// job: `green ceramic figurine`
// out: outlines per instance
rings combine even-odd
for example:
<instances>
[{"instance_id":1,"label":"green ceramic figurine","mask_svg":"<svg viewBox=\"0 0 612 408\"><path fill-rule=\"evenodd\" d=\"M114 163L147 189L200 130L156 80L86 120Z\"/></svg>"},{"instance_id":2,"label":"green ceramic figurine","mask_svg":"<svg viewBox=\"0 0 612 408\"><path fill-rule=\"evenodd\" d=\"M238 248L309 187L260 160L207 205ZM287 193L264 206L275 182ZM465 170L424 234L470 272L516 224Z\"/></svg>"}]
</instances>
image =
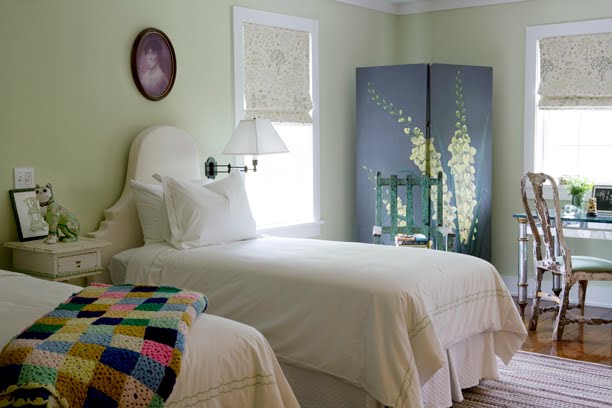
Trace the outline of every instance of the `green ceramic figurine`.
<instances>
[{"instance_id":1,"label":"green ceramic figurine","mask_svg":"<svg viewBox=\"0 0 612 408\"><path fill-rule=\"evenodd\" d=\"M54 201L52 187L49 182L45 187L36 186L35 193L41 207L41 212L46 221L49 226L49 234L45 241L47 244L53 244L57 242L58 236L58 231L64 235L59 240L63 242L70 242L78 240L80 229L80 224L74 215L69 211Z\"/></svg>"}]
</instances>

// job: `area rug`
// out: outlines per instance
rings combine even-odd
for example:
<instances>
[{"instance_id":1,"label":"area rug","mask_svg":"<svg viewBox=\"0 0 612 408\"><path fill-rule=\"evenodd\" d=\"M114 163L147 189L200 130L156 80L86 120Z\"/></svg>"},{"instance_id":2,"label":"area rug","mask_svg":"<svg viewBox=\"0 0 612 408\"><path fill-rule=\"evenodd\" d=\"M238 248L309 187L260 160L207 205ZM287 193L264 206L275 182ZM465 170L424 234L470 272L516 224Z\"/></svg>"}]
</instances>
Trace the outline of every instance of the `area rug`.
<instances>
[{"instance_id":1,"label":"area rug","mask_svg":"<svg viewBox=\"0 0 612 408\"><path fill-rule=\"evenodd\" d=\"M612 366L607 366L525 352L518 352L507 367L499 361L500 380L482 380L478 386L463 391L464 401L454 404L452 408L488 408L563 407L587 407L591 408L600 407L612 407Z\"/></svg>"}]
</instances>

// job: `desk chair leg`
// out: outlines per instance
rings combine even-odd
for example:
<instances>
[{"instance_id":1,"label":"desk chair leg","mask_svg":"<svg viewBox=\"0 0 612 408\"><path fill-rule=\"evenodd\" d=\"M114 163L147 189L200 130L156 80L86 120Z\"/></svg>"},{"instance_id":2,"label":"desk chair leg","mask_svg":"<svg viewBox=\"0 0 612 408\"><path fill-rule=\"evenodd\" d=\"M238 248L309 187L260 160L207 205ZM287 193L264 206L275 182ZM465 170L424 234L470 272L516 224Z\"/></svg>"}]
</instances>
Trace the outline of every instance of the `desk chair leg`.
<instances>
[{"instance_id":1,"label":"desk chair leg","mask_svg":"<svg viewBox=\"0 0 612 408\"><path fill-rule=\"evenodd\" d=\"M535 330L537 327L539 315L540 307L540 298L539 294L541 290L544 270L537 267L536 272L536 286L533 297L532 302L532 311L531 315L528 330Z\"/></svg>"},{"instance_id":2,"label":"desk chair leg","mask_svg":"<svg viewBox=\"0 0 612 408\"><path fill-rule=\"evenodd\" d=\"M578 297L580 312L582 317L584 317L585 305L585 300L588 282L587 280L580 280L579 283L579 288Z\"/></svg>"},{"instance_id":3,"label":"desk chair leg","mask_svg":"<svg viewBox=\"0 0 612 408\"><path fill-rule=\"evenodd\" d=\"M567 323L566 316L567 311L569 308L569 297L570 291L572 284L569 279L563 279L563 285L564 287L561 296L558 314L556 318L553 333L553 340L557 341L561 340L563 335L564 327Z\"/></svg>"}]
</instances>

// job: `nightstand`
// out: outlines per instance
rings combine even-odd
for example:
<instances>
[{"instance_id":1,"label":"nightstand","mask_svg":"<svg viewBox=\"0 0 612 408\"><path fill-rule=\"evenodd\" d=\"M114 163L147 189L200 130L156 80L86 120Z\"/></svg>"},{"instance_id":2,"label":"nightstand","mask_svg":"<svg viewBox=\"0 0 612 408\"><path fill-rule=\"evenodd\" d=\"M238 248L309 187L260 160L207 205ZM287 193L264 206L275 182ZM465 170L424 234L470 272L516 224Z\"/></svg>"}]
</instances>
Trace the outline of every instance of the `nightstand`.
<instances>
[{"instance_id":1,"label":"nightstand","mask_svg":"<svg viewBox=\"0 0 612 408\"><path fill-rule=\"evenodd\" d=\"M92 276L102 272L101 259L101 248L111 244L107 241L80 237L77 241L65 243L59 242L55 244L45 244L44 239L24 242L6 242L1 245L12 249L14 270L20 272L44 279L56 281L62 281Z\"/></svg>"}]
</instances>

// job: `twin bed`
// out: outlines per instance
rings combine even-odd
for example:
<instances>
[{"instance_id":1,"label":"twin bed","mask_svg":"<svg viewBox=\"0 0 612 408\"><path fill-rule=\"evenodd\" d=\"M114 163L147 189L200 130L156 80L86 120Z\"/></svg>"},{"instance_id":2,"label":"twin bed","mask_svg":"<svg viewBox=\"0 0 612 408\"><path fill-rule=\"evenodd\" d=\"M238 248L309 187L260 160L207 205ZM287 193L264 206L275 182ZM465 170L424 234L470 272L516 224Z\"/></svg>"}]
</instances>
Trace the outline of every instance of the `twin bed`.
<instances>
[{"instance_id":1,"label":"twin bed","mask_svg":"<svg viewBox=\"0 0 612 408\"><path fill-rule=\"evenodd\" d=\"M252 327L203 312L192 325L188 334L180 374L166 405L171 408L192 407L285 407L298 408L298 404L266 339ZM0 320L4 324L0 334L0 345L6 345L12 337L19 333L37 319L52 310L82 288L68 284L41 280L18 273L0 270Z\"/></svg>"},{"instance_id":2,"label":"twin bed","mask_svg":"<svg viewBox=\"0 0 612 408\"><path fill-rule=\"evenodd\" d=\"M143 237L130 180L156 185L153 174L191 180L200 178L200 158L194 140L182 130L166 125L144 130L133 142L129 158L126 186L119 200L105 212L105 219L91 237L108 240L113 244L103 249L103 264L109 267L100 280L108 282L175 286L202 292L209 298L209 309L199 319L189 340L187 363L195 363L198 354L206 353L212 359L205 367L187 366L187 373L203 370L219 384L227 384L233 379L270 375L275 379L271 397L256 383L247 398L262 397L266 403L222 403L217 406L295 406L293 395L284 382L285 375L301 407L447 407L462 399L461 389L477 385L480 378L497 378L497 357L507 363L522 344L526 333L513 301L498 273L492 265L477 258L454 253L332 241L263 237L189 249L178 250L166 243L143 244ZM206 388L192 381L205 376L182 373L168 405L187 401L195 387ZM200 343L212 341L194 338L208 333L219 347L225 342L225 351L201 349ZM245 336L258 346L236 354ZM236 332L222 339L223 328L228 329L236 324ZM217 316L243 323L256 329L222 319ZM74 288L57 290L69 294ZM206 330L205 326L215 326L218 330ZM284 372L277 368L277 358ZM218 364L216 370L207 365ZM274 352L272 356L266 338Z\"/></svg>"},{"instance_id":3,"label":"twin bed","mask_svg":"<svg viewBox=\"0 0 612 408\"><path fill-rule=\"evenodd\" d=\"M211 312L254 326L266 336L280 361L289 365L317 370L363 388L376 400L388 406L450 406L454 386L457 390L478 384L479 378L496 376L495 353L507 362L522 342L524 329L512 301L493 267L478 258L437 251L401 249L393 247L352 243L317 240L263 237L225 244L179 251L166 244L154 244L125 252L114 259L112 270L115 283L131 282L156 285L164 284L195 289L208 295ZM465 364L471 365L465 376L453 376L452 369ZM440 375L449 379L435 384L435 375L441 367ZM421 391L421 384L433 389L425 395Z\"/></svg>"},{"instance_id":4,"label":"twin bed","mask_svg":"<svg viewBox=\"0 0 612 408\"><path fill-rule=\"evenodd\" d=\"M208 312L253 326L268 339L302 407L448 406L461 398L461 389L476 385L481 377L497 377L497 356L507 363L525 339L526 332L509 293L495 268L484 260L460 254L331 241L265 237L183 250L161 243L143 246L142 232L129 180L158 185L153 174L191 180L201 178L200 158L193 138L181 129L168 126L158 126L144 130L134 141L130 153L125 188L120 198L105 214L105 219L92 237L112 241L103 254L103 263L112 265L113 283L166 284L202 291L210 301ZM110 274L102 277L108 282Z\"/></svg>"}]
</instances>

